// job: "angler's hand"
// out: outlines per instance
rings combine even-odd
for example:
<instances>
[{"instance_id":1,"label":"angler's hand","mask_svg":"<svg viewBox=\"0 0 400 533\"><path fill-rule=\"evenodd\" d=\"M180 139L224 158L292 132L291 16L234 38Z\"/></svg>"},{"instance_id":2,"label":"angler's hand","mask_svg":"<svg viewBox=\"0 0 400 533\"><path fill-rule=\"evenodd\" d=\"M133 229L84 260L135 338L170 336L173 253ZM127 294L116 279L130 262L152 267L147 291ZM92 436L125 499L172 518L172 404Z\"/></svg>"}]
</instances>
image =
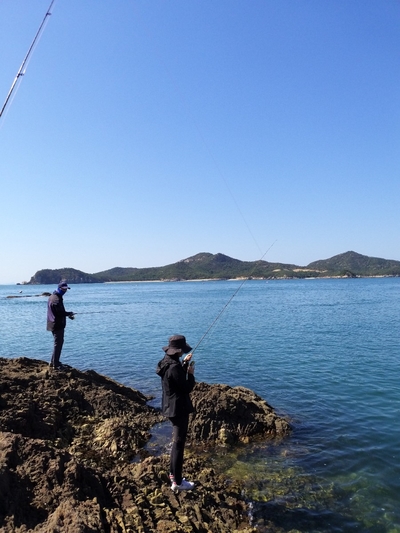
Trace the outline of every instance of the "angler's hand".
<instances>
[{"instance_id":1,"label":"angler's hand","mask_svg":"<svg viewBox=\"0 0 400 533\"><path fill-rule=\"evenodd\" d=\"M68 314L68 318L72 320L74 320L75 317L73 312L71 312Z\"/></svg>"},{"instance_id":2,"label":"angler's hand","mask_svg":"<svg viewBox=\"0 0 400 533\"><path fill-rule=\"evenodd\" d=\"M190 353L188 354L187 354L183 360L183 363L189 363L189 362L191 359L193 355L194 354Z\"/></svg>"},{"instance_id":3,"label":"angler's hand","mask_svg":"<svg viewBox=\"0 0 400 533\"><path fill-rule=\"evenodd\" d=\"M188 374L192 374L193 376L195 368L195 363L193 360L189 365L187 370Z\"/></svg>"}]
</instances>

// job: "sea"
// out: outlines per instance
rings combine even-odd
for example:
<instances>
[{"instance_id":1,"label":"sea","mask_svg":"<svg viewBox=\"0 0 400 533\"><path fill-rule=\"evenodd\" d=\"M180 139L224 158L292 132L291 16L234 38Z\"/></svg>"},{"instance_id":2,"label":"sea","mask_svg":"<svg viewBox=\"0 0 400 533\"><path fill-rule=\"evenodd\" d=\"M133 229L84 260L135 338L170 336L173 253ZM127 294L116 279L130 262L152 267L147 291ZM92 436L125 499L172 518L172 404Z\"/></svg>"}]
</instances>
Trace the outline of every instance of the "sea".
<instances>
[{"instance_id":1,"label":"sea","mask_svg":"<svg viewBox=\"0 0 400 533\"><path fill-rule=\"evenodd\" d=\"M348 279L269 280L83 284L72 285L64 298L66 310L76 312L75 320L68 321L61 361L81 370L91 369L153 397L152 405L160 405L160 381L154 370L170 335L182 333L193 348L197 380L250 388L267 401L278 414L287 417L293 429L286 439L243 446L233 450L215 449L213 459L216 468L243 481L249 504L249 522L266 532L268 521L281 531L396 533L400 528L400 278ZM52 348L52 336L46 329L46 292L53 292L55 286L3 285L0 289L0 356L8 358L26 357L49 361ZM163 428L154 428L154 439L162 439Z\"/></svg>"}]
</instances>

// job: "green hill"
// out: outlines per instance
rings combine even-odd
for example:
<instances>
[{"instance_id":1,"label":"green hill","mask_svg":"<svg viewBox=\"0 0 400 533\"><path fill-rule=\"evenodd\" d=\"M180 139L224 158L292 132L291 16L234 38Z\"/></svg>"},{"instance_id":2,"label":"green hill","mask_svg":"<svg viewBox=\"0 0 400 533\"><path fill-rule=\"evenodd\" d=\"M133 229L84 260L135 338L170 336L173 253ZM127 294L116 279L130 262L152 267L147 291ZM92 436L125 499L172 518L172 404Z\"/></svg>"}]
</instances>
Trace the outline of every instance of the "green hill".
<instances>
[{"instance_id":1,"label":"green hill","mask_svg":"<svg viewBox=\"0 0 400 533\"><path fill-rule=\"evenodd\" d=\"M46 284L58 284L61 280L66 280L70 283L97 283L102 281L93 275L71 268L65 268L61 269L46 269L38 271L27 284L33 285Z\"/></svg>"},{"instance_id":2,"label":"green hill","mask_svg":"<svg viewBox=\"0 0 400 533\"><path fill-rule=\"evenodd\" d=\"M241 261L222 254L201 253L166 266L145 268L117 267L101 272L90 274L71 268L39 270L27 284L35 285L42 284L58 284L60 280L65 279L70 283L94 283L140 281L161 281L250 278L274 279L330 277L400 276L400 261L388 260L366 256L350 251L336 256L329 259L316 261L311 263L305 267L281 263L271 263L263 260L252 262Z\"/></svg>"},{"instance_id":3,"label":"green hill","mask_svg":"<svg viewBox=\"0 0 400 533\"><path fill-rule=\"evenodd\" d=\"M338 275L370 276L400 276L400 262L398 261L372 257L362 255L352 251L337 255L329 259L316 261L309 264L308 268L314 269L322 272L335 273Z\"/></svg>"}]
</instances>

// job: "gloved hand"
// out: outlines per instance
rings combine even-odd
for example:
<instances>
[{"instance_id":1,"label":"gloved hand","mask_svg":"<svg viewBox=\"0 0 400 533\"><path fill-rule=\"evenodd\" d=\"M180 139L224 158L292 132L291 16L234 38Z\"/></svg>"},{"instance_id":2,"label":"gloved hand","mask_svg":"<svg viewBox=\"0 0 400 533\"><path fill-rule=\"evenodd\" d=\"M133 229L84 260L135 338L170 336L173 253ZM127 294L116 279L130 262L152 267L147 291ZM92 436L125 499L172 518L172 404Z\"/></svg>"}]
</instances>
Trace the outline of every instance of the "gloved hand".
<instances>
[{"instance_id":1,"label":"gloved hand","mask_svg":"<svg viewBox=\"0 0 400 533\"><path fill-rule=\"evenodd\" d=\"M67 316L68 316L69 319L74 320L75 317L73 312L69 312Z\"/></svg>"}]
</instances>

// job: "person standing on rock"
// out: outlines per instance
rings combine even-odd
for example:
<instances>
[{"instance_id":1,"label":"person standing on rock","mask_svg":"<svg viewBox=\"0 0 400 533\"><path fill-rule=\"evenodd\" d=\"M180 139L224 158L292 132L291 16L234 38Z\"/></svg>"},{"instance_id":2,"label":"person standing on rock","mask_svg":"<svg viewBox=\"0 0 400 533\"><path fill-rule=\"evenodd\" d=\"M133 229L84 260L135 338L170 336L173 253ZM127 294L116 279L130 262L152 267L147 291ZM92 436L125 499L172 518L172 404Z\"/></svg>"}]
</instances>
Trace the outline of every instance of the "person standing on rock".
<instances>
[{"instance_id":1,"label":"person standing on rock","mask_svg":"<svg viewBox=\"0 0 400 533\"><path fill-rule=\"evenodd\" d=\"M71 287L64 281L59 283L58 287L48 299L47 312L47 330L52 332L54 343L50 366L56 370L62 369L62 365L60 363L61 352L64 341L64 332L66 325L66 317L74 320L74 312L66 312L63 301L63 297L67 291Z\"/></svg>"},{"instance_id":2,"label":"person standing on rock","mask_svg":"<svg viewBox=\"0 0 400 533\"><path fill-rule=\"evenodd\" d=\"M175 492L194 489L194 484L182 477L184 450L189 424L189 414L194 411L190 396L195 384L194 371L194 366L189 364L192 354L189 353L192 349L187 343L184 335L174 335L169 338L168 346L163 347L165 354L164 358L158 362L156 372L162 380L162 414L171 421L173 428L173 440L170 459L170 471L171 489ZM180 357L188 354L181 363Z\"/></svg>"}]
</instances>

